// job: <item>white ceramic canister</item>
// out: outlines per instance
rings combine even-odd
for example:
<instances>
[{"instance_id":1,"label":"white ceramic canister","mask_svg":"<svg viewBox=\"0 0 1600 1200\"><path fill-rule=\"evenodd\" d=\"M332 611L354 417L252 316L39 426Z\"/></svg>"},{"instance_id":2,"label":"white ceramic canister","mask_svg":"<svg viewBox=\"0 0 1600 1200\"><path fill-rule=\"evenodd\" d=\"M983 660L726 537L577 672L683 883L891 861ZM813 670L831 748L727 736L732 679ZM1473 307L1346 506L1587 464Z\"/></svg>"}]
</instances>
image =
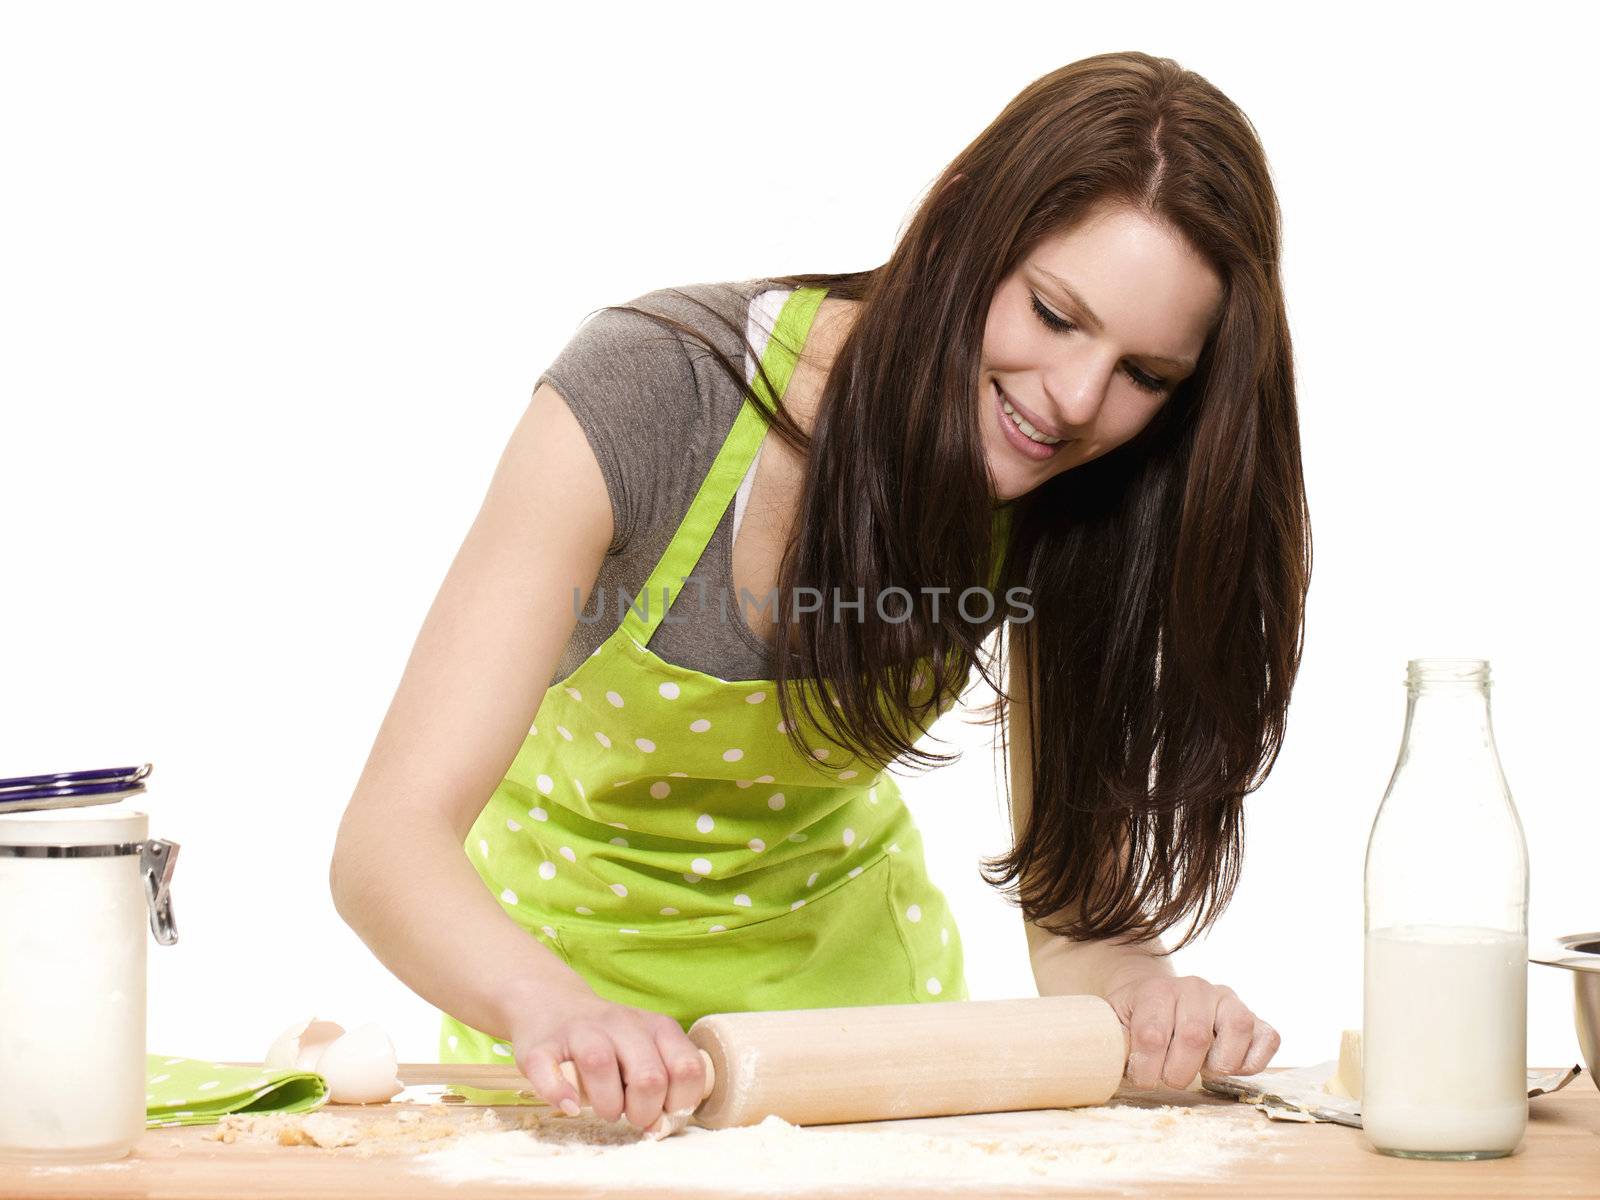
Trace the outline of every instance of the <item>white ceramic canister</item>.
<instances>
[{"instance_id":1,"label":"white ceramic canister","mask_svg":"<svg viewBox=\"0 0 1600 1200\"><path fill-rule=\"evenodd\" d=\"M0 814L0 1160L71 1163L115 1160L129 1154L146 1129L146 927L162 945L177 941L168 888L177 845L148 837L148 814L117 803Z\"/></svg>"}]
</instances>

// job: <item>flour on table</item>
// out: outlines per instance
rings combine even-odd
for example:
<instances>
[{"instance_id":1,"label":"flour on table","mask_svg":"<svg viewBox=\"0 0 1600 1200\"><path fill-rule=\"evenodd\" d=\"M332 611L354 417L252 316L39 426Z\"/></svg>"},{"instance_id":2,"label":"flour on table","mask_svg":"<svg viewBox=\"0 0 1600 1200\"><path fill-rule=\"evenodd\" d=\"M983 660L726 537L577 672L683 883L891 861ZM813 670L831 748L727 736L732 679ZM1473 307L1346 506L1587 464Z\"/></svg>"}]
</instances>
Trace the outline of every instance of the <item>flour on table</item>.
<instances>
[{"instance_id":1,"label":"flour on table","mask_svg":"<svg viewBox=\"0 0 1600 1200\"><path fill-rule=\"evenodd\" d=\"M1272 1138L1257 1122L1228 1117L1235 1110L1109 1106L1058 1111L1052 1130L1008 1130L998 1121L994 1131L936 1134L907 1132L903 1127L870 1132L796 1126L772 1115L756 1126L717 1130L693 1126L682 1134L658 1141L644 1140L627 1121L607 1122L587 1114L576 1118L524 1113L520 1129L465 1133L419 1153L411 1169L450 1183L537 1181L542 1184L647 1185L654 1191L715 1189L770 1194L829 1185L855 1189L971 1184L989 1194L1008 1186L1094 1186L1112 1182L1217 1176L1229 1162L1264 1149Z\"/></svg>"},{"instance_id":2,"label":"flour on table","mask_svg":"<svg viewBox=\"0 0 1600 1200\"><path fill-rule=\"evenodd\" d=\"M418 1153L432 1143L463 1135L477 1135L506 1128L489 1108L481 1109L468 1116L447 1110L428 1115L414 1110L401 1111L397 1116L343 1116L324 1110L301 1114L235 1114L223 1116L215 1129L204 1135L205 1139L226 1143L265 1143L283 1146L304 1146L349 1152L356 1157Z\"/></svg>"}]
</instances>

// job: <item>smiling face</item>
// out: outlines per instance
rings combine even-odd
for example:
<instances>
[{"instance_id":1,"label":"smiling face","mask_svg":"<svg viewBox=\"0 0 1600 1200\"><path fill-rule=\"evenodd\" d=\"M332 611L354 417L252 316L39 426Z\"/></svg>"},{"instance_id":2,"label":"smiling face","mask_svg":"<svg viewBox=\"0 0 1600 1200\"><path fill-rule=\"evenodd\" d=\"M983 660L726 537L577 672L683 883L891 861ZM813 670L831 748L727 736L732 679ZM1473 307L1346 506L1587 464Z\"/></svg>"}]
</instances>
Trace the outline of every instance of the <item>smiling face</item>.
<instances>
[{"instance_id":1,"label":"smiling face","mask_svg":"<svg viewBox=\"0 0 1600 1200\"><path fill-rule=\"evenodd\" d=\"M1142 431L1179 384L1190 375L1221 309L1223 286L1217 274L1181 236L1143 214L1119 205L1100 205L1077 227L1045 237L997 288L987 314L980 370L980 429L997 500L1006 501L1025 494L1053 476L1113 450Z\"/></svg>"}]
</instances>

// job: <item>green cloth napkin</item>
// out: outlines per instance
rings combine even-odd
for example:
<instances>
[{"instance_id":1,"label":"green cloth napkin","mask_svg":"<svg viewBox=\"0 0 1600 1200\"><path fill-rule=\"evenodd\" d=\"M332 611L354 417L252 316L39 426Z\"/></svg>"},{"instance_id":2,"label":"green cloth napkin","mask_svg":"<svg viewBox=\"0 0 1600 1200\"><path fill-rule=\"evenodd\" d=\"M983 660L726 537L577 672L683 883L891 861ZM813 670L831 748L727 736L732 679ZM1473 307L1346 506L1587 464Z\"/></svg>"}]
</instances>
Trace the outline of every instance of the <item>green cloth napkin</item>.
<instances>
[{"instance_id":1,"label":"green cloth napkin","mask_svg":"<svg viewBox=\"0 0 1600 1200\"><path fill-rule=\"evenodd\" d=\"M318 1108L327 1101L328 1090L325 1080L316 1073L286 1069L272 1070L252 1066L234 1067L189 1058L147 1054L147 1128L215 1123L226 1113L296 1113Z\"/></svg>"}]
</instances>

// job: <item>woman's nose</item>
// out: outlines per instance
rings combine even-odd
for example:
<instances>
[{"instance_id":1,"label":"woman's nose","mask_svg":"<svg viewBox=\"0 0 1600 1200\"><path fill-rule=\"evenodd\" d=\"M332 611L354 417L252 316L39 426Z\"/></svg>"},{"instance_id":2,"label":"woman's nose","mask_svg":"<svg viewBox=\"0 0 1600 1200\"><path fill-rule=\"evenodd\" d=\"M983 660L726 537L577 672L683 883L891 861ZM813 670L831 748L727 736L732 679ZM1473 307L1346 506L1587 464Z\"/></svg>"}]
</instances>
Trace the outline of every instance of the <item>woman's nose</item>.
<instances>
[{"instance_id":1,"label":"woman's nose","mask_svg":"<svg viewBox=\"0 0 1600 1200\"><path fill-rule=\"evenodd\" d=\"M1045 386L1051 409L1042 416L1070 437L1079 436L1092 426L1105 403L1115 365L1097 361L1080 360L1047 378Z\"/></svg>"}]
</instances>

